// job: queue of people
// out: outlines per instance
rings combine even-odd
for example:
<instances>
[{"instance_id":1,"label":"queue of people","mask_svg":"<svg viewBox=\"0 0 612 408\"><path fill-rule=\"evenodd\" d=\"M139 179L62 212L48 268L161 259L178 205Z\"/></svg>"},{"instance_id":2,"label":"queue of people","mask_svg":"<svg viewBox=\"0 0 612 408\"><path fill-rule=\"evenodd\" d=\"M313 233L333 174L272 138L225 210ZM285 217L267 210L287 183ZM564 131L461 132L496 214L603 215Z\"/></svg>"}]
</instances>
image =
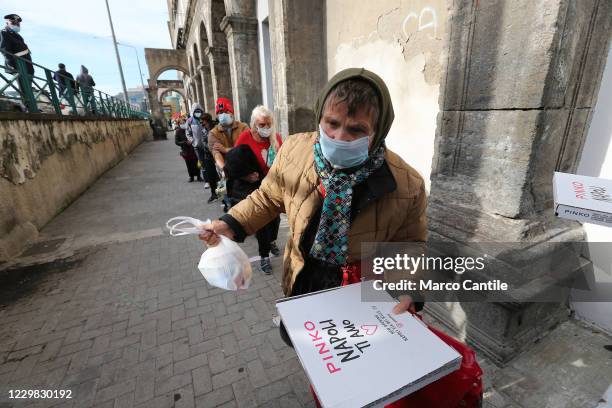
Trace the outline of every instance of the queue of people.
<instances>
[{"instance_id":1,"label":"queue of people","mask_svg":"<svg viewBox=\"0 0 612 408\"><path fill-rule=\"evenodd\" d=\"M178 115L174 117L175 144L180 147L180 154L185 162L190 182L196 181L206 181L205 188L210 188L211 195L206 202L210 203L222 197L224 213L257 189L269 171L282 144L282 138L273 128L273 112L262 106L258 106L252 111L250 126L234 119L234 111L231 101L226 98L218 98L214 108L219 122L214 121L211 115L205 112L200 104L193 103L188 116ZM280 256L280 250L276 244L280 222L279 216L255 233L258 243L261 271L266 274L273 273L269 255ZM224 188L223 197L218 193L219 181L223 181Z\"/></svg>"}]
</instances>

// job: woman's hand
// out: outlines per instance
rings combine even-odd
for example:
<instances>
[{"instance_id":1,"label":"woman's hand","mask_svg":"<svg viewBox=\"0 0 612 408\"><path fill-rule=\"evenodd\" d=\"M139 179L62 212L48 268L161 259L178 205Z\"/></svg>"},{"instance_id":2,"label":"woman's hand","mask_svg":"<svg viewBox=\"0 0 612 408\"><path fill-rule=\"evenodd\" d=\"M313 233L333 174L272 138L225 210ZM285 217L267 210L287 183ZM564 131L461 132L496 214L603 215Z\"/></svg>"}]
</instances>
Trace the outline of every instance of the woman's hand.
<instances>
[{"instance_id":1,"label":"woman's hand","mask_svg":"<svg viewBox=\"0 0 612 408\"><path fill-rule=\"evenodd\" d=\"M216 151L220 152L224 154L227 153L228 149L220 143L216 142L213 146L213 150Z\"/></svg>"},{"instance_id":2,"label":"woman's hand","mask_svg":"<svg viewBox=\"0 0 612 408\"><path fill-rule=\"evenodd\" d=\"M414 302L411 296L407 295L400 295L398 299L399 299L400 302L396 305L394 306L393 311L394 314L400 314L405 312L408 311L414 314L416 311L415 307Z\"/></svg>"},{"instance_id":3,"label":"woman's hand","mask_svg":"<svg viewBox=\"0 0 612 408\"><path fill-rule=\"evenodd\" d=\"M258 181L259 179L259 173L255 172L253 172L248 175L242 178L246 181L250 183L254 183Z\"/></svg>"},{"instance_id":4,"label":"woman's hand","mask_svg":"<svg viewBox=\"0 0 612 408\"><path fill-rule=\"evenodd\" d=\"M204 241L207 246L212 247L216 246L221 240L220 236L222 235L234 240L234 233L226 222L218 220L216 220L210 223L205 224L200 227L202 229L202 233L198 236L200 240Z\"/></svg>"}]
</instances>

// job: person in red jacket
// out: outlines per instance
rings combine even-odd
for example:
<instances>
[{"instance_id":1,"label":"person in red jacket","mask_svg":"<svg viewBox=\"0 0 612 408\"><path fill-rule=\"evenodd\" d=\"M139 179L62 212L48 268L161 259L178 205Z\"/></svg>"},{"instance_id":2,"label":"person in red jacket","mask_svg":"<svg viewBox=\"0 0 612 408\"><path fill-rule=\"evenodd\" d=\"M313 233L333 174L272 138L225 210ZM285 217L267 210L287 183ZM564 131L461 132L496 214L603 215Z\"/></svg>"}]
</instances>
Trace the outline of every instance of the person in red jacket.
<instances>
[{"instance_id":1,"label":"person in red jacket","mask_svg":"<svg viewBox=\"0 0 612 408\"><path fill-rule=\"evenodd\" d=\"M258 164L262 174L266 176L282 144L282 138L274 129L273 113L268 109L261 105L255 107L251 114L250 129L244 130L239 136L235 143L234 147L241 145L248 145L257 159ZM270 274L272 269L269 257L270 252L276 256L280 256L280 251L275 242L277 238L280 222L279 216L264 227L257 231L256 235L258 242L261 268L264 273Z\"/></svg>"}]
</instances>

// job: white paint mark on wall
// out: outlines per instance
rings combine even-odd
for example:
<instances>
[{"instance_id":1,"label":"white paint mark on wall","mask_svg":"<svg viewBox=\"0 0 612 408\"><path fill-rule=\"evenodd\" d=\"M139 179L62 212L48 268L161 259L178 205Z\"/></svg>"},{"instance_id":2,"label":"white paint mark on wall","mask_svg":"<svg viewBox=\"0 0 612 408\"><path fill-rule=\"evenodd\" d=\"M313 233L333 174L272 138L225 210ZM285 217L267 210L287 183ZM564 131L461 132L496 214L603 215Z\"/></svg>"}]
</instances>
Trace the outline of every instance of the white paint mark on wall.
<instances>
[{"instance_id":1,"label":"white paint mark on wall","mask_svg":"<svg viewBox=\"0 0 612 408\"><path fill-rule=\"evenodd\" d=\"M438 104L439 84L430 85L426 82L423 73L426 57L422 54L405 61L400 44L379 40L355 47L350 43L341 44L337 49L333 62L333 73L349 67L363 67L372 71L381 76L387 85L390 91L395 113L395 119L387 139L387 144L389 148L398 154L421 174L425 180L427 189L429 189L429 179L434 148L434 141Z\"/></svg>"},{"instance_id":2,"label":"white paint mark on wall","mask_svg":"<svg viewBox=\"0 0 612 408\"><path fill-rule=\"evenodd\" d=\"M428 32L429 39L433 40L438 38L437 37L438 20L436 10L432 7L426 5L418 14L414 11L409 12L403 21L402 26L402 32L404 36L404 40L408 41L413 33L423 31Z\"/></svg>"}]
</instances>

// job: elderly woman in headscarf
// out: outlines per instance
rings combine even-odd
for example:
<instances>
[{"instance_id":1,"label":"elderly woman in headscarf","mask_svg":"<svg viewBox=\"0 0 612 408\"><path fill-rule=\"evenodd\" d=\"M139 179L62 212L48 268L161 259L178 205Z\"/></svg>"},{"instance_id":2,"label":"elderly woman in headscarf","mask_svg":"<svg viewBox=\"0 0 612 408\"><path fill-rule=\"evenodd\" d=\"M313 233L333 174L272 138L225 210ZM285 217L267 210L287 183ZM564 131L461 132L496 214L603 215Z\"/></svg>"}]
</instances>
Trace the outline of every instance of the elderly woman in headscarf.
<instances>
[{"instance_id":1,"label":"elderly woman in headscarf","mask_svg":"<svg viewBox=\"0 0 612 408\"><path fill-rule=\"evenodd\" d=\"M383 143L391 127L394 115L390 94L382 79L370 71L355 68L344 70L335 75L322 90L315 109L318 131L293 135L287 138L267 176L263 180L260 187L218 220L206 225L200 238L210 246L217 245L220 234L239 241L263 227L282 212L286 213L291 233L285 251L282 281L282 287L286 296L293 296L360 281L360 261L372 255L362 253L362 242L424 242L426 238L426 193L423 177ZM397 313L418 309L423 304L415 303L410 295L403 293L398 296L399 303L392 309ZM281 337L289 343L289 338L281 325Z\"/></svg>"}]
</instances>

